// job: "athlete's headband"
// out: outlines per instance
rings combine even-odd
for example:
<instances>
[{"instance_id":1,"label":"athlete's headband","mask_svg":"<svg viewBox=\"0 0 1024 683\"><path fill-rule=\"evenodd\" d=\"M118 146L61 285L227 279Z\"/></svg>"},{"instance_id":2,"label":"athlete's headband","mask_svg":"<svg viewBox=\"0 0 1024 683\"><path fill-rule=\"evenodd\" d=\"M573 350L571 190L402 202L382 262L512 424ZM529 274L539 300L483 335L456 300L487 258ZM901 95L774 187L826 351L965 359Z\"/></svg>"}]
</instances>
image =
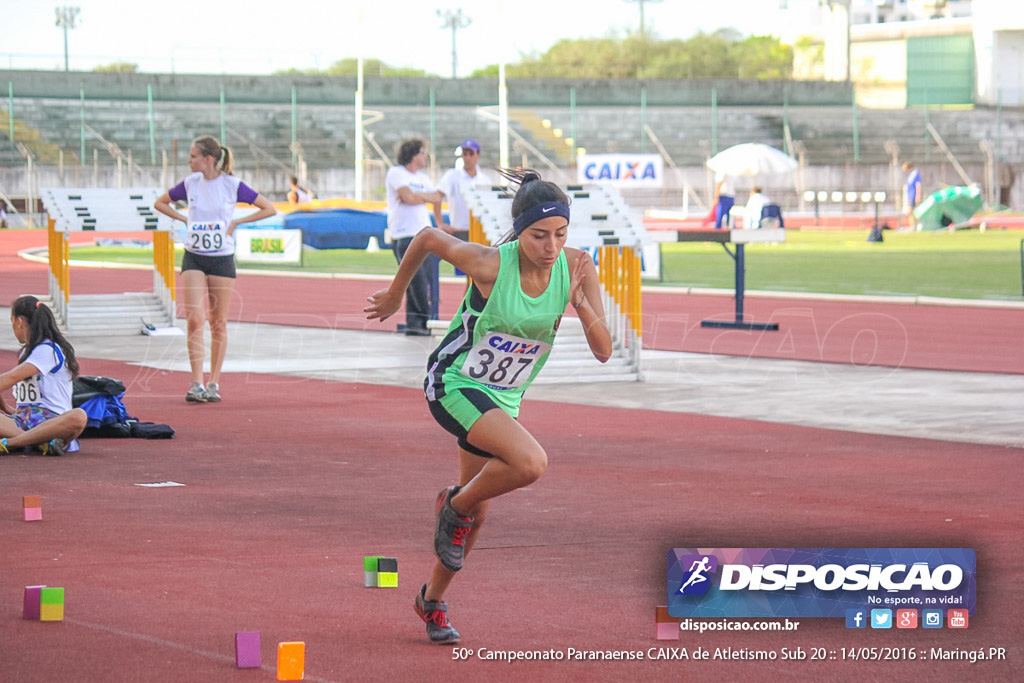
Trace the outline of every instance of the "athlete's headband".
<instances>
[{"instance_id":1,"label":"athlete's headband","mask_svg":"<svg viewBox=\"0 0 1024 683\"><path fill-rule=\"evenodd\" d=\"M517 237L528 227L534 223L545 218L556 216L564 217L568 223L570 216L569 206L562 203L549 201L534 206L524 212L514 219L513 226L514 233Z\"/></svg>"}]
</instances>

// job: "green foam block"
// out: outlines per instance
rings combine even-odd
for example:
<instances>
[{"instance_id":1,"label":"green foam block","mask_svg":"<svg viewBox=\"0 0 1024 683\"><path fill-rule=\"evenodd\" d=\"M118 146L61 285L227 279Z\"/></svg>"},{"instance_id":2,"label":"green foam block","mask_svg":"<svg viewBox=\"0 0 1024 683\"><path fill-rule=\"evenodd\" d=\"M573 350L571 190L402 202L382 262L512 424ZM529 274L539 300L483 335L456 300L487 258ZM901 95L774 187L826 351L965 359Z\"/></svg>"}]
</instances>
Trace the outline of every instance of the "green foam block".
<instances>
[{"instance_id":1,"label":"green foam block","mask_svg":"<svg viewBox=\"0 0 1024 683\"><path fill-rule=\"evenodd\" d=\"M43 587L40 592L40 605L63 605L65 601L65 589L62 587Z\"/></svg>"}]
</instances>

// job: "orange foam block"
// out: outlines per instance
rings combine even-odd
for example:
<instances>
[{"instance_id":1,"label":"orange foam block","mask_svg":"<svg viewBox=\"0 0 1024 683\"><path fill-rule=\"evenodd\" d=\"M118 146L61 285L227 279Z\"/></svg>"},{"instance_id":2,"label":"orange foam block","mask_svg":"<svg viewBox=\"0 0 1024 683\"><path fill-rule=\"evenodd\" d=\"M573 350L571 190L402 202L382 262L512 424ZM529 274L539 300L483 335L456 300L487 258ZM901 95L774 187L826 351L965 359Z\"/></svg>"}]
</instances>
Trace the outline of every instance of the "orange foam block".
<instances>
[{"instance_id":1,"label":"orange foam block","mask_svg":"<svg viewBox=\"0 0 1024 683\"><path fill-rule=\"evenodd\" d=\"M27 496L23 496L24 521L37 521L42 519L41 501L41 497L37 495L31 495Z\"/></svg>"},{"instance_id":2,"label":"orange foam block","mask_svg":"<svg viewBox=\"0 0 1024 683\"><path fill-rule=\"evenodd\" d=\"M304 676L304 664L305 642L279 642L278 646L277 665L277 681L303 680Z\"/></svg>"},{"instance_id":3,"label":"orange foam block","mask_svg":"<svg viewBox=\"0 0 1024 683\"><path fill-rule=\"evenodd\" d=\"M656 609L655 618L656 623L679 623L678 619L669 615L668 610L666 606L657 606Z\"/></svg>"}]
</instances>

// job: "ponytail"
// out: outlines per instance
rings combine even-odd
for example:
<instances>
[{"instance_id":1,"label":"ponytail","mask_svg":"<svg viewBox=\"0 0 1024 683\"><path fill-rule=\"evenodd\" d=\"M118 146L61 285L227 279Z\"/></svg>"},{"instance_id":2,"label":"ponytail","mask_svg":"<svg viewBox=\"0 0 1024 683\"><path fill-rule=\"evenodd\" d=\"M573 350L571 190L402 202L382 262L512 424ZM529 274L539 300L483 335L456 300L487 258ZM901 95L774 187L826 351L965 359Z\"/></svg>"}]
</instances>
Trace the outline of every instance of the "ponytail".
<instances>
[{"instance_id":1,"label":"ponytail","mask_svg":"<svg viewBox=\"0 0 1024 683\"><path fill-rule=\"evenodd\" d=\"M64 354L65 361L73 379L77 378L79 371L79 366L75 355L74 348L61 332L51 309L34 296L26 295L15 300L11 307L11 316L24 318L28 322L29 332L28 339L19 354L19 362L23 362L29 357L36 347L48 339L58 346Z\"/></svg>"},{"instance_id":2,"label":"ponytail","mask_svg":"<svg viewBox=\"0 0 1024 683\"><path fill-rule=\"evenodd\" d=\"M232 174L233 166L233 156L230 150L227 146L222 145L218 139L212 136L206 135L195 139L193 143L200 151L204 155L215 158L215 167L226 174Z\"/></svg>"},{"instance_id":3,"label":"ponytail","mask_svg":"<svg viewBox=\"0 0 1024 683\"><path fill-rule=\"evenodd\" d=\"M222 153L220 161L220 170L226 174L231 175L233 170L233 154L227 146L221 146L221 151Z\"/></svg>"}]
</instances>

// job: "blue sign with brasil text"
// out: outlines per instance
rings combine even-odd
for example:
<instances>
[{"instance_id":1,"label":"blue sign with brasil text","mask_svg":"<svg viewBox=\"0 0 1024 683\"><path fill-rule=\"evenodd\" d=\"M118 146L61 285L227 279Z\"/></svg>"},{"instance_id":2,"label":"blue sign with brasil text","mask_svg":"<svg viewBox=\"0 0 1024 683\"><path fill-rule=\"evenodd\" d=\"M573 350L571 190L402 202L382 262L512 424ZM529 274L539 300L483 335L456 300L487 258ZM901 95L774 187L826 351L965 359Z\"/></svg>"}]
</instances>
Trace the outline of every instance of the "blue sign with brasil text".
<instances>
[{"instance_id":1,"label":"blue sign with brasil text","mask_svg":"<svg viewBox=\"0 0 1024 683\"><path fill-rule=\"evenodd\" d=\"M973 617L976 605L976 558L973 549L960 548L677 548L669 551L667 561L667 607L671 617L846 617L848 609L947 608L967 609Z\"/></svg>"}]
</instances>

